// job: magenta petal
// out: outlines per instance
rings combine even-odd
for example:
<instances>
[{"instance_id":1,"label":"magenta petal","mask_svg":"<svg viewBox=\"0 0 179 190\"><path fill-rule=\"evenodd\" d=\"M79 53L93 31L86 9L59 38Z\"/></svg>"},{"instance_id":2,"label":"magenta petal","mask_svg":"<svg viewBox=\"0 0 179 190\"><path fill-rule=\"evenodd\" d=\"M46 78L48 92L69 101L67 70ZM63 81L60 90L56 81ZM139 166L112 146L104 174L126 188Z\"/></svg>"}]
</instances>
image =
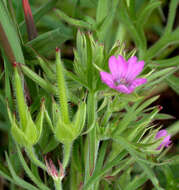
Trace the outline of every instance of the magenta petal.
<instances>
[{"instance_id":1,"label":"magenta petal","mask_svg":"<svg viewBox=\"0 0 179 190\"><path fill-rule=\"evenodd\" d=\"M133 77L132 73L133 75L133 71L137 62L137 57L135 56L133 56L130 58L129 59L127 62L127 70L126 77L128 80L132 80L133 79L132 75Z\"/></svg>"},{"instance_id":2,"label":"magenta petal","mask_svg":"<svg viewBox=\"0 0 179 190\"><path fill-rule=\"evenodd\" d=\"M100 72L101 80L111 88L114 88L114 84L112 75L106 72Z\"/></svg>"},{"instance_id":3,"label":"magenta petal","mask_svg":"<svg viewBox=\"0 0 179 190\"><path fill-rule=\"evenodd\" d=\"M132 92L124 85L119 85L115 87L116 90L123 93L128 94Z\"/></svg>"},{"instance_id":4,"label":"magenta petal","mask_svg":"<svg viewBox=\"0 0 179 190\"><path fill-rule=\"evenodd\" d=\"M170 140L171 136L169 135L168 135L167 131L163 129L163 130L158 131L158 133L157 133L155 138L158 139L164 137L165 137L157 149L158 150L159 150L163 147L162 146L168 147L171 143L172 141Z\"/></svg>"},{"instance_id":5,"label":"magenta petal","mask_svg":"<svg viewBox=\"0 0 179 190\"><path fill-rule=\"evenodd\" d=\"M147 79L143 78L138 78L133 81L132 82L132 83L129 87L129 89L133 89L133 90L137 87L147 82Z\"/></svg>"},{"instance_id":6,"label":"magenta petal","mask_svg":"<svg viewBox=\"0 0 179 190\"><path fill-rule=\"evenodd\" d=\"M117 59L119 67L120 67L121 74L120 75L121 78L125 78L127 71L127 63L124 58L120 55L118 55Z\"/></svg>"},{"instance_id":7,"label":"magenta petal","mask_svg":"<svg viewBox=\"0 0 179 190\"><path fill-rule=\"evenodd\" d=\"M111 56L109 59L109 68L111 73L114 79L115 78L119 78L121 76L122 70L120 67L120 65L119 65L117 60L115 56Z\"/></svg>"},{"instance_id":8,"label":"magenta petal","mask_svg":"<svg viewBox=\"0 0 179 190\"><path fill-rule=\"evenodd\" d=\"M127 64L126 65L125 61L121 55L119 59L114 56L111 56L109 59L109 68L111 73L113 77L113 79L117 79L120 78L124 76L126 72Z\"/></svg>"},{"instance_id":9,"label":"magenta petal","mask_svg":"<svg viewBox=\"0 0 179 190\"><path fill-rule=\"evenodd\" d=\"M134 56L130 58L127 63L128 65L128 67L126 77L128 80L132 80L138 76L142 70L144 66L145 62L143 61L141 61L137 62L137 57Z\"/></svg>"},{"instance_id":10,"label":"magenta petal","mask_svg":"<svg viewBox=\"0 0 179 190\"><path fill-rule=\"evenodd\" d=\"M167 131L164 129L159 131L158 131L156 135L156 139L160 138L167 135Z\"/></svg>"},{"instance_id":11,"label":"magenta petal","mask_svg":"<svg viewBox=\"0 0 179 190\"><path fill-rule=\"evenodd\" d=\"M170 145L171 141L170 140L171 136L169 135L165 137L162 143L162 145L163 143L165 147L168 147Z\"/></svg>"}]
</instances>

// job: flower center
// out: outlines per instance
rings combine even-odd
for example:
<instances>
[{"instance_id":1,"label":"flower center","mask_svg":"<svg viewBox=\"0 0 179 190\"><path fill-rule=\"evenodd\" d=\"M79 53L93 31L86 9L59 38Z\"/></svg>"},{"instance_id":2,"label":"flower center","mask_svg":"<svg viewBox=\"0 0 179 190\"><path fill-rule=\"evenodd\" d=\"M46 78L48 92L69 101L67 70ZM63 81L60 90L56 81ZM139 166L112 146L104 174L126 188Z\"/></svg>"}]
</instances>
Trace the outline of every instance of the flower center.
<instances>
[{"instance_id":1,"label":"flower center","mask_svg":"<svg viewBox=\"0 0 179 190\"><path fill-rule=\"evenodd\" d=\"M129 84L131 83L124 78L120 78L115 80L115 85L117 86L121 84L127 86L131 85Z\"/></svg>"}]
</instances>

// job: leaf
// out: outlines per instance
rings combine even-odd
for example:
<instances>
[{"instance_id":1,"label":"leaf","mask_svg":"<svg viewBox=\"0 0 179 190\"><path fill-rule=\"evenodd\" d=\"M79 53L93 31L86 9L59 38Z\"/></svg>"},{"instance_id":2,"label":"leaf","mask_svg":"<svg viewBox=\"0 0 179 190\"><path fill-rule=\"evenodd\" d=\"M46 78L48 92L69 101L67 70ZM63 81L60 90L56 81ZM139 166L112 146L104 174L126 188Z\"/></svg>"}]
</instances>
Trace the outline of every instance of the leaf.
<instances>
[{"instance_id":1,"label":"leaf","mask_svg":"<svg viewBox=\"0 0 179 190\"><path fill-rule=\"evenodd\" d=\"M144 7L145 8L141 10L139 15L137 15L137 25L143 26L147 21L149 17L153 11L155 9L161 5L161 2L160 1L152 0L153 1L149 1L149 3Z\"/></svg>"},{"instance_id":2,"label":"leaf","mask_svg":"<svg viewBox=\"0 0 179 190\"><path fill-rule=\"evenodd\" d=\"M30 51L34 50L40 54L44 55L49 54L53 52L54 52L55 48L66 41L67 40L72 39L72 35L71 30L62 30L64 29L60 27L56 29L42 34L38 36L38 37L31 41L25 44L25 47L28 52L28 53L32 54L32 52Z\"/></svg>"},{"instance_id":3,"label":"leaf","mask_svg":"<svg viewBox=\"0 0 179 190\"><path fill-rule=\"evenodd\" d=\"M5 52L7 57L12 64L15 61L19 62L24 64L24 59L19 39L13 23L8 13L3 1L0 1L0 39L1 43L0 47L4 49Z\"/></svg>"},{"instance_id":4,"label":"leaf","mask_svg":"<svg viewBox=\"0 0 179 190\"><path fill-rule=\"evenodd\" d=\"M19 147L17 146L19 145L16 145L17 149L17 152L22 165L25 171L32 181L42 190L50 190L49 188L40 181L39 180L32 172L30 168L28 166L25 160L24 159Z\"/></svg>"},{"instance_id":5,"label":"leaf","mask_svg":"<svg viewBox=\"0 0 179 190\"><path fill-rule=\"evenodd\" d=\"M22 187L23 188L27 189L27 190L31 189L32 190L38 190L36 187L25 181L18 176L17 175L15 172L13 167L7 154L6 152L6 158L8 166L12 176L13 176L13 178L16 184Z\"/></svg>"},{"instance_id":6,"label":"leaf","mask_svg":"<svg viewBox=\"0 0 179 190\"><path fill-rule=\"evenodd\" d=\"M179 37L178 39L179 33L179 28L175 29L174 31L167 35L163 35L155 44L150 47L142 58L143 60L148 61L160 54L162 54L160 53L170 45L177 44L179 43Z\"/></svg>"},{"instance_id":7,"label":"leaf","mask_svg":"<svg viewBox=\"0 0 179 190\"><path fill-rule=\"evenodd\" d=\"M156 72L152 74L150 75L152 76L147 77L147 81L148 81L143 88L144 89L148 89L150 86L150 88L155 85L160 83L161 82L165 79L166 79L173 73L178 69L174 67L170 67L170 68L163 69Z\"/></svg>"},{"instance_id":8,"label":"leaf","mask_svg":"<svg viewBox=\"0 0 179 190\"><path fill-rule=\"evenodd\" d=\"M49 93L52 94L56 94L56 88L47 81L46 81L33 71L26 66L25 65L21 65L22 70L24 74L36 83L45 90Z\"/></svg>"},{"instance_id":9,"label":"leaf","mask_svg":"<svg viewBox=\"0 0 179 190\"><path fill-rule=\"evenodd\" d=\"M170 0L169 10L167 24L165 30L165 35L171 32L173 28L173 25L175 20L176 12L177 12L178 0L172 0L171 2Z\"/></svg>"},{"instance_id":10,"label":"leaf","mask_svg":"<svg viewBox=\"0 0 179 190\"><path fill-rule=\"evenodd\" d=\"M122 151L117 157L116 155L116 158L111 161L107 163L106 164L101 170L95 170L93 174L84 185L83 188L83 190L87 190L95 183L104 175L113 167L121 163L119 162L122 162L122 159L127 155L126 151Z\"/></svg>"},{"instance_id":11,"label":"leaf","mask_svg":"<svg viewBox=\"0 0 179 190\"><path fill-rule=\"evenodd\" d=\"M179 95L179 78L173 75L172 75L166 79L167 82L170 87Z\"/></svg>"},{"instance_id":12,"label":"leaf","mask_svg":"<svg viewBox=\"0 0 179 190\"><path fill-rule=\"evenodd\" d=\"M171 67L178 66L179 64L179 56L176 56L171 58L160 60L153 60L151 64L148 64L149 67L160 68Z\"/></svg>"},{"instance_id":13,"label":"leaf","mask_svg":"<svg viewBox=\"0 0 179 190\"><path fill-rule=\"evenodd\" d=\"M140 113L142 111L151 104L156 101L159 97L160 96L155 96L149 99L144 101L136 110L137 113Z\"/></svg>"},{"instance_id":14,"label":"leaf","mask_svg":"<svg viewBox=\"0 0 179 190\"><path fill-rule=\"evenodd\" d=\"M158 179L156 177L152 169L147 164L143 162L144 160L141 162L141 158L140 160L139 157L138 153L130 143L121 136L119 138L119 135L117 139L114 139L124 148L125 148L136 161L148 176L157 190L162 190L159 185ZM143 152L142 154L139 154L144 156Z\"/></svg>"},{"instance_id":15,"label":"leaf","mask_svg":"<svg viewBox=\"0 0 179 190\"><path fill-rule=\"evenodd\" d=\"M81 20L78 20L70 17L60 10L58 9L55 10L55 11L60 17L60 18L69 24L73 26L84 28L91 29L91 25Z\"/></svg>"},{"instance_id":16,"label":"leaf","mask_svg":"<svg viewBox=\"0 0 179 190\"><path fill-rule=\"evenodd\" d=\"M97 10L96 15L96 22L99 23L108 15L109 7L109 1L107 0L98 0Z\"/></svg>"},{"instance_id":17,"label":"leaf","mask_svg":"<svg viewBox=\"0 0 179 190\"><path fill-rule=\"evenodd\" d=\"M129 182L125 188L125 190L136 190L145 183L148 179L148 178L145 173L143 173L139 176L136 176L130 183Z\"/></svg>"}]
</instances>

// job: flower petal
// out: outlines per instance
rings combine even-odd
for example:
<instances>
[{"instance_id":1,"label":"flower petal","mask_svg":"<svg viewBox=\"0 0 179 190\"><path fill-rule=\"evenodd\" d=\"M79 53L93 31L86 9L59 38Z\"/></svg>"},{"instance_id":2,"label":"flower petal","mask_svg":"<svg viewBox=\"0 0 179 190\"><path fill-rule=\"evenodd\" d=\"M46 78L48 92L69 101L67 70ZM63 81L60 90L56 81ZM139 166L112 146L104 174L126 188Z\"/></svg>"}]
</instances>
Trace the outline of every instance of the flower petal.
<instances>
[{"instance_id":1,"label":"flower petal","mask_svg":"<svg viewBox=\"0 0 179 190\"><path fill-rule=\"evenodd\" d=\"M132 88L130 89L134 89L139 86L147 82L147 79L143 78L138 78L133 81L132 82L130 86L129 85L129 89Z\"/></svg>"},{"instance_id":2,"label":"flower petal","mask_svg":"<svg viewBox=\"0 0 179 190\"><path fill-rule=\"evenodd\" d=\"M132 80L132 74L135 66L137 62L137 58L138 57L134 56L130 58L129 58L127 62L127 70L126 77L128 80Z\"/></svg>"},{"instance_id":3,"label":"flower petal","mask_svg":"<svg viewBox=\"0 0 179 190\"><path fill-rule=\"evenodd\" d=\"M118 64L119 65L121 70L121 74L120 77L125 78L127 71L127 63L124 58L120 55L119 54L117 58Z\"/></svg>"},{"instance_id":4,"label":"flower petal","mask_svg":"<svg viewBox=\"0 0 179 190\"><path fill-rule=\"evenodd\" d=\"M114 83L112 75L106 72L100 72L101 80L111 88L114 88Z\"/></svg>"},{"instance_id":5,"label":"flower petal","mask_svg":"<svg viewBox=\"0 0 179 190\"><path fill-rule=\"evenodd\" d=\"M164 129L159 131L158 131L156 135L156 139L160 138L167 135L167 131Z\"/></svg>"},{"instance_id":6,"label":"flower petal","mask_svg":"<svg viewBox=\"0 0 179 190\"><path fill-rule=\"evenodd\" d=\"M171 143L173 141L170 140L171 136L169 135L168 134L166 130L165 129L158 131L158 132L155 137L157 139L162 138L160 137L165 137L157 149L158 150L159 150L163 147L162 146L168 147Z\"/></svg>"},{"instance_id":7,"label":"flower petal","mask_svg":"<svg viewBox=\"0 0 179 190\"><path fill-rule=\"evenodd\" d=\"M113 79L119 79L125 75L127 67L127 65L123 57L122 56L118 56L118 58L114 57L116 56L111 56L109 59L109 68L111 73L113 77Z\"/></svg>"},{"instance_id":8,"label":"flower petal","mask_svg":"<svg viewBox=\"0 0 179 190\"><path fill-rule=\"evenodd\" d=\"M122 85L115 86L117 87L113 88L120 92L127 94L131 93L132 91L127 88L126 86L121 84Z\"/></svg>"},{"instance_id":9,"label":"flower petal","mask_svg":"<svg viewBox=\"0 0 179 190\"><path fill-rule=\"evenodd\" d=\"M168 147L170 145L171 141L170 140L171 136L169 135L165 137L162 143L162 145L163 143L165 147Z\"/></svg>"},{"instance_id":10,"label":"flower petal","mask_svg":"<svg viewBox=\"0 0 179 190\"><path fill-rule=\"evenodd\" d=\"M139 74L143 69L145 62L143 61L139 61L138 63L137 58L138 57L135 56L131 57L127 62L128 69L127 67L127 69L126 78L131 81L132 80L138 75L139 75Z\"/></svg>"}]
</instances>

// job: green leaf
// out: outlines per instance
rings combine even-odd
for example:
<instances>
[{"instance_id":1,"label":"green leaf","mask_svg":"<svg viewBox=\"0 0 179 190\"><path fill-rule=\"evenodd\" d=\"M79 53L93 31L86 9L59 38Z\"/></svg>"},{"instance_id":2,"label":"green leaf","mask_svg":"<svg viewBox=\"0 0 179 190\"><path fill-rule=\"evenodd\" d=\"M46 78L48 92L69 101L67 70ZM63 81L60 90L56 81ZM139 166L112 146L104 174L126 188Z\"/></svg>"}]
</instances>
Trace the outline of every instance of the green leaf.
<instances>
[{"instance_id":1,"label":"green leaf","mask_svg":"<svg viewBox=\"0 0 179 190\"><path fill-rule=\"evenodd\" d=\"M125 188L125 190L136 190L145 183L148 179L148 178L145 173L143 173L139 176L136 176L130 183L129 182Z\"/></svg>"},{"instance_id":2,"label":"green leaf","mask_svg":"<svg viewBox=\"0 0 179 190\"><path fill-rule=\"evenodd\" d=\"M173 75L172 75L166 79L167 82L170 87L178 94L179 94L179 78Z\"/></svg>"},{"instance_id":3,"label":"green leaf","mask_svg":"<svg viewBox=\"0 0 179 190\"><path fill-rule=\"evenodd\" d=\"M98 37L100 41L104 43L104 42L108 36L109 32L110 32L109 28L112 27L113 20L114 20L117 7L118 3L118 0L115 0L109 4L109 2L105 0L105 2L103 1L102 3L102 0L100 0L98 5L100 10L98 11L101 11L101 9L106 9L108 5L108 10L110 9L109 13L103 11L100 15L99 12L97 16L98 21L100 21L99 23L97 22L96 28ZM99 19L102 19L101 22ZM105 3L105 6L104 4Z\"/></svg>"},{"instance_id":4,"label":"green leaf","mask_svg":"<svg viewBox=\"0 0 179 190\"><path fill-rule=\"evenodd\" d=\"M155 96L143 102L136 110L137 113L139 113L151 104L156 101L159 97L160 96Z\"/></svg>"},{"instance_id":5,"label":"green leaf","mask_svg":"<svg viewBox=\"0 0 179 190\"><path fill-rule=\"evenodd\" d=\"M137 28L133 22L132 18L130 18L130 14L129 16L128 11L124 1L122 0L120 0L120 9L124 10L123 11L119 11L118 17L122 22L126 28L129 32L135 43L137 47L141 48L141 50L145 49L146 47L146 41L140 37L144 36L139 34L141 34L141 33Z\"/></svg>"},{"instance_id":6,"label":"green leaf","mask_svg":"<svg viewBox=\"0 0 179 190\"><path fill-rule=\"evenodd\" d=\"M50 190L49 188L40 181L39 181L38 177L37 179L36 177L32 172L28 166L25 160L24 159L22 154L17 144L16 148L17 146L17 152L22 165L25 171L32 181L42 190Z\"/></svg>"},{"instance_id":7,"label":"green leaf","mask_svg":"<svg viewBox=\"0 0 179 190\"><path fill-rule=\"evenodd\" d=\"M116 158L111 161L107 163L106 164L101 170L95 170L93 174L84 185L83 188L83 190L87 190L95 183L103 176L113 167L119 164L120 164L121 160L127 155L126 151L122 151L117 157L116 155Z\"/></svg>"},{"instance_id":8,"label":"green leaf","mask_svg":"<svg viewBox=\"0 0 179 190\"><path fill-rule=\"evenodd\" d=\"M35 82L41 87L49 93L52 94L56 94L56 88L48 82L46 81L38 75L33 71L26 66L24 65L21 66L21 67L24 74L28 76L26 77L28 77Z\"/></svg>"},{"instance_id":9,"label":"green leaf","mask_svg":"<svg viewBox=\"0 0 179 190\"><path fill-rule=\"evenodd\" d=\"M179 33L179 28L176 28L178 29L174 29L176 30L170 33L171 34L163 35L155 44L150 47L142 58L143 60L148 61L160 54L162 54L160 53L170 45L174 44L178 44L179 42L179 37L178 39Z\"/></svg>"},{"instance_id":10,"label":"green leaf","mask_svg":"<svg viewBox=\"0 0 179 190\"><path fill-rule=\"evenodd\" d=\"M156 188L158 190L162 190L159 185L158 179L156 177L154 173L151 168L152 167L150 167L145 163L143 162L144 160L141 162L141 158L140 160L139 157L138 153L130 143L121 136L118 136L117 140L116 138L115 140L124 148L129 152L134 159L136 159L137 162L144 171L148 176Z\"/></svg>"},{"instance_id":11,"label":"green leaf","mask_svg":"<svg viewBox=\"0 0 179 190\"><path fill-rule=\"evenodd\" d=\"M72 35L71 30L65 30L64 32L63 28L60 27L56 29L42 34L40 35L36 38L29 42L25 44L26 50L31 54L32 54L31 51L34 50L40 54L44 55L49 54L53 52L54 52L55 48L66 41L67 40L72 39Z\"/></svg>"},{"instance_id":12,"label":"green leaf","mask_svg":"<svg viewBox=\"0 0 179 190\"><path fill-rule=\"evenodd\" d=\"M120 176L119 181L117 182L123 190L124 188L125 190L126 184L130 184L129 183L131 179L130 180L131 177L130 172L131 174L131 169L133 168L129 167L127 168L126 168Z\"/></svg>"},{"instance_id":13,"label":"green leaf","mask_svg":"<svg viewBox=\"0 0 179 190\"><path fill-rule=\"evenodd\" d=\"M59 16L60 18L69 24L73 26L84 28L91 29L91 25L81 20L78 20L70 17L60 10L58 9L55 10L55 11Z\"/></svg>"},{"instance_id":14,"label":"green leaf","mask_svg":"<svg viewBox=\"0 0 179 190\"><path fill-rule=\"evenodd\" d=\"M171 58L160 60L153 60L152 63L148 64L149 67L160 68L171 67L178 66L179 64L179 56L176 56Z\"/></svg>"},{"instance_id":15,"label":"green leaf","mask_svg":"<svg viewBox=\"0 0 179 190\"><path fill-rule=\"evenodd\" d=\"M143 88L143 89L147 89L150 88L155 85L160 83L161 82L165 79L166 79L173 73L178 69L174 67L170 67L170 68L163 69L151 74L151 76L147 77L148 82L147 82Z\"/></svg>"},{"instance_id":16,"label":"green leaf","mask_svg":"<svg viewBox=\"0 0 179 190\"><path fill-rule=\"evenodd\" d=\"M97 10L96 17L96 22L99 23L108 15L109 9L109 1L107 0L98 0Z\"/></svg>"},{"instance_id":17,"label":"green leaf","mask_svg":"<svg viewBox=\"0 0 179 190\"><path fill-rule=\"evenodd\" d=\"M147 21L149 17L154 10L155 9L161 5L161 2L157 0L158 1L154 0L150 0L152 1L149 1L147 5L140 11L139 15L137 15L137 25L143 26Z\"/></svg>"},{"instance_id":18,"label":"green leaf","mask_svg":"<svg viewBox=\"0 0 179 190\"><path fill-rule=\"evenodd\" d=\"M167 23L165 30L165 35L171 32L172 32L173 26L175 20L175 16L176 14L177 8L179 1L177 0L173 0L171 1L170 2L169 11Z\"/></svg>"},{"instance_id":19,"label":"green leaf","mask_svg":"<svg viewBox=\"0 0 179 190\"><path fill-rule=\"evenodd\" d=\"M13 23L7 10L5 5L3 1L0 1L0 33L1 49L3 46L4 52L5 50L6 55L11 63L12 63L15 61L25 64L24 59L19 39Z\"/></svg>"},{"instance_id":20,"label":"green leaf","mask_svg":"<svg viewBox=\"0 0 179 190\"><path fill-rule=\"evenodd\" d=\"M179 130L179 121L177 121L175 122L167 128L167 130L169 133L170 134L173 136L177 134Z\"/></svg>"},{"instance_id":21,"label":"green leaf","mask_svg":"<svg viewBox=\"0 0 179 190\"><path fill-rule=\"evenodd\" d=\"M16 184L22 187L23 188L27 189L27 190L31 189L32 190L38 190L38 188L37 188L29 183L28 183L22 179L18 176L17 175L15 172L13 167L7 154L6 152L6 158L8 166L12 176L13 176L13 178Z\"/></svg>"}]
</instances>

